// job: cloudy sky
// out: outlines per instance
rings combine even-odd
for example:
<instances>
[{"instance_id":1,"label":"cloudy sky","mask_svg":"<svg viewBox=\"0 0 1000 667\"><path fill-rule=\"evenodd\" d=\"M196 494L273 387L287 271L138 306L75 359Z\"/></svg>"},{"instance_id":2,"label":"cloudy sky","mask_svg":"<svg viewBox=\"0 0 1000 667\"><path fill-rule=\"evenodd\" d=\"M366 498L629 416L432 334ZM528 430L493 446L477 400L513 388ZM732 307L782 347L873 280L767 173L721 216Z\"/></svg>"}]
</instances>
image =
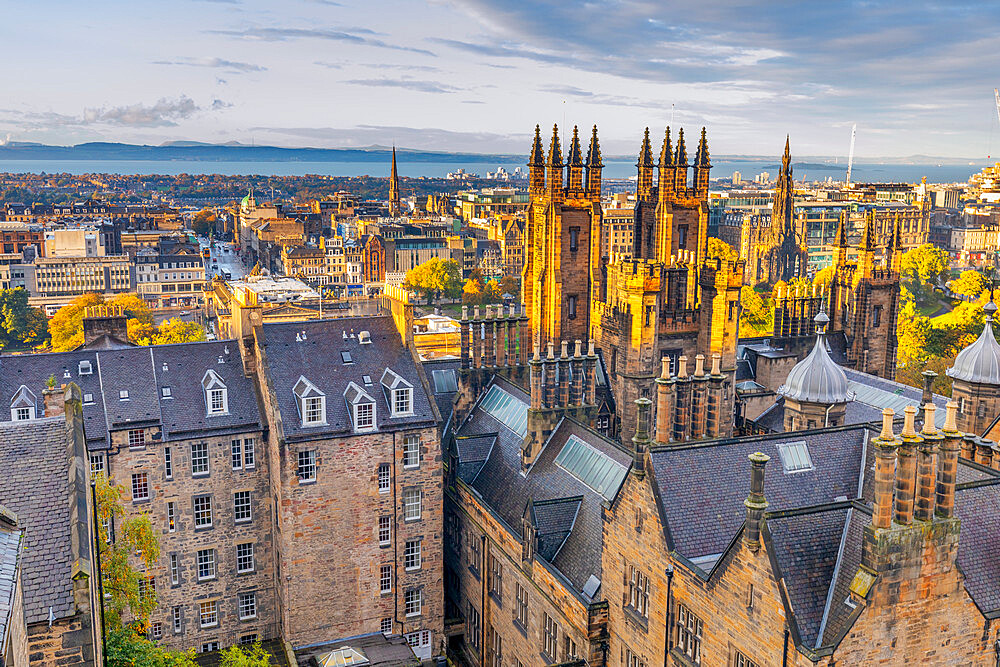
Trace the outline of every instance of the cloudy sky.
<instances>
[{"instance_id":1,"label":"cloudy sky","mask_svg":"<svg viewBox=\"0 0 1000 667\"><path fill-rule=\"evenodd\" d=\"M65 144L96 140L154 143L176 140L326 147L384 145L477 152L526 152L534 124L599 125L605 152L633 153L647 124L660 136L666 123L693 128L708 125L712 154L774 154L788 132L799 155L846 155L852 123L858 123L858 156L906 156L916 154L979 158L1000 152L1000 132L992 89L1000 84L1000 5L995 3L686 1L416 0L138 0L120 1L6 2L0 34L6 56L0 75L0 139Z\"/></svg>"}]
</instances>

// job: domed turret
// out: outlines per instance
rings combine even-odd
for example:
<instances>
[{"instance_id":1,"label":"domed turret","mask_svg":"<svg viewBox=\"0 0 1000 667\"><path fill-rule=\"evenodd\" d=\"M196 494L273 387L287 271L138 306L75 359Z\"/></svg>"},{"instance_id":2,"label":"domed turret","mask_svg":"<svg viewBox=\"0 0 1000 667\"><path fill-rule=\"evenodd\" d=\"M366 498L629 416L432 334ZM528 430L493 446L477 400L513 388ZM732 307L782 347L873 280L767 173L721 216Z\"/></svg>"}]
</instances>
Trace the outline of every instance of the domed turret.
<instances>
[{"instance_id":1,"label":"domed turret","mask_svg":"<svg viewBox=\"0 0 1000 667\"><path fill-rule=\"evenodd\" d=\"M992 327L993 318L998 307L991 301L984 308L986 314L984 328L977 340L957 354L953 367L947 370L946 374L952 378L953 397L959 404L959 412L957 418L959 430L966 433L983 434L1000 412L1000 343L996 340Z\"/></svg>"},{"instance_id":2,"label":"domed turret","mask_svg":"<svg viewBox=\"0 0 1000 667\"><path fill-rule=\"evenodd\" d=\"M984 328L977 340L960 352L955 359L954 366L946 371L947 375L955 380L959 380L971 383L996 385L1000 386L1000 345L995 338L992 327L993 316L998 307L991 302L984 307L986 314Z\"/></svg>"},{"instance_id":3,"label":"domed turret","mask_svg":"<svg viewBox=\"0 0 1000 667\"><path fill-rule=\"evenodd\" d=\"M830 356L826 348L825 329L830 320L824 311L820 311L814 320L816 324L816 342L813 349L807 357L794 366L777 393L785 397L785 430L795 430L838 425L842 423L849 395L848 382L845 372Z\"/></svg>"}]
</instances>

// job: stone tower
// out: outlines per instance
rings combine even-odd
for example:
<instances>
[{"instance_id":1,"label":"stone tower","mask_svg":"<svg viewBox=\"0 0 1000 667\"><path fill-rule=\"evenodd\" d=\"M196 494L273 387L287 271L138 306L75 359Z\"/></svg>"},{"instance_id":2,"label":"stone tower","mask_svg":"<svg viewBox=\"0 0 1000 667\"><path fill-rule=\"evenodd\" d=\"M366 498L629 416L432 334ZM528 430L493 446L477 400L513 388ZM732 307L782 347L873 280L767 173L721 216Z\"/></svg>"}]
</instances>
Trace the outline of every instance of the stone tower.
<instances>
[{"instance_id":1,"label":"stone tower","mask_svg":"<svg viewBox=\"0 0 1000 667\"><path fill-rule=\"evenodd\" d=\"M830 357L826 347L825 328L830 318L822 311L815 317L816 329L816 343L811 353L791 369L785 382L777 391L784 399L784 430L791 431L842 425L845 419L847 403L849 399L848 381L845 373Z\"/></svg>"},{"instance_id":2,"label":"stone tower","mask_svg":"<svg viewBox=\"0 0 1000 667\"><path fill-rule=\"evenodd\" d=\"M400 198L395 147L393 146L392 150L391 171L389 181L389 212L391 217L399 217L401 213Z\"/></svg>"},{"instance_id":3,"label":"stone tower","mask_svg":"<svg viewBox=\"0 0 1000 667\"><path fill-rule=\"evenodd\" d=\"M594 269L600 266L600 231L602 216L600 197L602 163L595 125L585 165L577 129L574 130L567 157L568 164L564 164L557 126L553 128L547 159L543 159L540 132L537 126L529 164L529 203L525 232L525 260L522 275L522 297L529 320L534 346L544 349L550 342L557 345L564 340L588 340L590 336L590 307Z\"/></svg>"}]
</instances>

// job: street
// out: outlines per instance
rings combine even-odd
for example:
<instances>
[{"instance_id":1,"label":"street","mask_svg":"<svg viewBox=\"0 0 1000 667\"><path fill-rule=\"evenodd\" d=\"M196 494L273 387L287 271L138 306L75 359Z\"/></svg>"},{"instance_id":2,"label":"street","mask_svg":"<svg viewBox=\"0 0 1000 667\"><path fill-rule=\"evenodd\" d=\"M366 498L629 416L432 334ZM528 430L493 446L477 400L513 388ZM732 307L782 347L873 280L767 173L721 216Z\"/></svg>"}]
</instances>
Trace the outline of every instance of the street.
<instances>
[{"instance_id":1,"label":"street","mask_svg":"<svg viewBox=\"0 0 1000 667\"><path fill-rule=\"evenodd\" d=\"M224 276L225 272L229 272L231 280L238 280L244 277L247 270L230 243L225 243L217 241L214 248L210 248L211 258L206 260L206 281L217 275ZM209 242L207 238L199 237L199 242L202 249L209 248Z\"/></svg>"}]
</instances>

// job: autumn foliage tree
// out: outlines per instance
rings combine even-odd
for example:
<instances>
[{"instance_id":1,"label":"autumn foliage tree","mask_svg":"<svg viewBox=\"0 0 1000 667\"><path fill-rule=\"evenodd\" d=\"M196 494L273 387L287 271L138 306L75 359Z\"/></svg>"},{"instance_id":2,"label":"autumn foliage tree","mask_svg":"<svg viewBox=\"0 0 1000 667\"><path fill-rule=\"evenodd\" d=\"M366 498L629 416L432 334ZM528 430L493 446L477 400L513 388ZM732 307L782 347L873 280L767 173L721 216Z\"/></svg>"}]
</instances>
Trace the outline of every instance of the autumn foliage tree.
<instances>
[{"instance_id":1,"label":"autumn foliage tree","mask_svg":"<svg viewBox=\"0 0 1000 667\"><path fill-rule=\"evenodd\" d=\"M435 256L429 260L415 267L406 273L405 286L425 296L429 306L437 298L443 295L452 298L457 298L462 294L463 286L460 266L456 260L443 260Z\"/></svg>"},{"instance_id":2,"label":"autumn foliage tree","mask_svg":"<svg viewBox=\"0 0 1000 667\"><path fill-rule=\"evenodd\" d=\"M28 292L22 288L0 290L0 349L32 347L42 344L48 337L48 324L47 319L43 311L28 304Z\"/></svg>"},{"instance_id":3,"label":"autumn foliage tree","mask_svg":"<svg viewBox=\"0 0 1000 667\"><path fill-rule=\"evenodd\" d=\"M135 294L119 294L106 301L102 294L88 293L77 298L59 310L49 322L49 329L52 339L53 351L66 351L75 349L84 343L83 320L86 307L104 304L119 306L123 309L127 319L127 328L129 341L138 345L154 345L205 340L204 327L172 318L163 322L159 326L155 325L153 316L145 302Z\"/></svg>"},{"instance_id":4,"label":"autumn foliage tree","mask_svg":"<svg viewBox=\"0 0 1000 667\"><path fill-rule=\"evenodd\" d=\"M961 273L959 277L948 285L952 292L977 299L986 291L990 289L990 282L988 278L980 272L973 270L966 270Z\"/></svg>"}]
</instances>

